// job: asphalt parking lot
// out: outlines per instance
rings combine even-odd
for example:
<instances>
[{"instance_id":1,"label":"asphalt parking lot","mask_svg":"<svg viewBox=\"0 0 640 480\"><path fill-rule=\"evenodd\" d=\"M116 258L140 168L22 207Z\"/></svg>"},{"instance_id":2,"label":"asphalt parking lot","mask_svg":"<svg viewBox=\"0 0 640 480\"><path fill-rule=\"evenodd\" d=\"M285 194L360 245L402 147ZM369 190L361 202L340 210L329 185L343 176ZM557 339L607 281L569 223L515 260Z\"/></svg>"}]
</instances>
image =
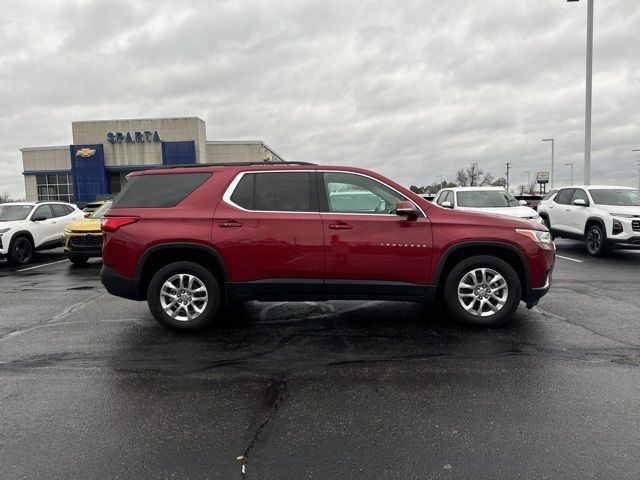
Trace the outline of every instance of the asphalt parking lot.
<instances>
[{"instance_id":1,"label":"asphalt parking lot","mask_svg":"<svg viewBox=\"0 0 640 480\"><path fill-rule=\"evenodd\" d=\"M146 305L109 296L98 281L100 263L94 260L84 267L71 266L58 251L39 255L36 263L17 271L0 262L0 460L1 479L140 478L223 479L348 478L470 478L640 478L640 251L619 251L604 259L588 258L581 243L558 240L558 258L551 292L531 312L521 306L513 323L498 330L456 327L438 308L392 302L252 303L227 308L218 327L198 335L170 333L154 322Z\"/></svg>"}]
</instances>

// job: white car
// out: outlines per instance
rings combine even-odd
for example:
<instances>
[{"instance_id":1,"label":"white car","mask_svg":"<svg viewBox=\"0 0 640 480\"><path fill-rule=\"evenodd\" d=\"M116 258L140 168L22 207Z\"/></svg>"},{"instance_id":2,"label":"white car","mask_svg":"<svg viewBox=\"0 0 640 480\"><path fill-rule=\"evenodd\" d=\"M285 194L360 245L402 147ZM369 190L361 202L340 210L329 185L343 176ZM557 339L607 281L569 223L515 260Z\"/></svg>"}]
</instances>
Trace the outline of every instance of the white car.
<instances>
[{"instance_id":1,"label":"white car","mask_svg":"<svg viewBox=\"0 0 640 480\"><path fill-rule=\"evenodd\" d=\"M494 214L504 215L531 220L542 223L542 220L536 211L529 207L525 206L527 202L516 200L511 194L501 187L455 187L444 189L439 191L434 201L437 205L458 210Z\"/></svg>"},{"instance_id":2,"label":"white car","mask_svg":"<svg viewBox=\"0 0 640 480\"><path fill-rule=\"evenodd\" d=\"M553 196L538 205L538 212L554 236L575 239L584 241L589 254L596 256L603 256L609 247L640 246L640 190L631 187L615 186L573 186L559 189Z\"/></svg>"},{"instance_id":3,"label":"white car","mask_svg":"<svg viewBox=\"0 0 640 480\"><path fill-rule=\"evenodd\" d=\"M34 203L22 202L0 204L0 259L6 258L11 265L22 265L28 263L32 258L35 251L61 247L64 229L69 223L83 218L83 212L74 205L62 202L47 201Z\"/></svg>"}]
</instances>

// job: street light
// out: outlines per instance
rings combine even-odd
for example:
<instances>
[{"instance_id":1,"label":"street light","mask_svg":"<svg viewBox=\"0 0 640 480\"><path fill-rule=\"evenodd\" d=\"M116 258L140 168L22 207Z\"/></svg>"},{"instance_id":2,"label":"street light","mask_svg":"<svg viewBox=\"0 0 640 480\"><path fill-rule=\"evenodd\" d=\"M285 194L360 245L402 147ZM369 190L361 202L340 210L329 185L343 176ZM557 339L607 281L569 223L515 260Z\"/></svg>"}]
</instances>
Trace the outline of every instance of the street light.
<instances>
[{"instance_id":1,"label":"street light","mask_svg":"<svg viewBox=\"0 0 640 480\"><path fill-rule=\"evenodd\" d=\"M549 138L541 140L544 142L550 141L551 143L551 173L550 178L551 188L553 188L554 182L554 138Z\"/></svg>"},{"instance_id":2,"label":"street light","mask_svg":"<svg viewBox=\"0 0 640 480\"><path fill-rule=\"evenodd\" d=\"M640 159L637 159L636 162L638 166L639 184L639 191L640 189ZM633 149L632 152L640 152L640 149Z\"/></svg>"},{"instance_id":3,"label":"street light","mask_svg":"<svg viewBox=\"0 0 640 480\"><path fill-rule=\"evenodd\" d=\"M587 0L588 4L587 9L587 31L586 66L586 81L585 104L585 141L584 164L584 181L585 185L590 185L591 148L591 121L592 99L592 74L593 52L593 20L594 0ZM567 2L576 2L580 0L567 0Z\"/></svg>"},{"instance_id":4,"label":"street light","mask_svg":"<svg viewBox=\"0 0 640 480\"><path fill-rule=\"evenodd\" d=\"M438 175L439 179L440 177L440 182L441 188L444 188L444 184L443 177L442 175Z\"/></svg>"},{"instance_id":5,"label":"street light","mask_svg":"<svg viewBox=\"0 0 640 480\"><path fill-rule=\"evenodd\" d=\"M572 187L573 183L573 163L566 163L564 164L571 167L571 178L570 184Z\"/></svg>"}]
</instances>

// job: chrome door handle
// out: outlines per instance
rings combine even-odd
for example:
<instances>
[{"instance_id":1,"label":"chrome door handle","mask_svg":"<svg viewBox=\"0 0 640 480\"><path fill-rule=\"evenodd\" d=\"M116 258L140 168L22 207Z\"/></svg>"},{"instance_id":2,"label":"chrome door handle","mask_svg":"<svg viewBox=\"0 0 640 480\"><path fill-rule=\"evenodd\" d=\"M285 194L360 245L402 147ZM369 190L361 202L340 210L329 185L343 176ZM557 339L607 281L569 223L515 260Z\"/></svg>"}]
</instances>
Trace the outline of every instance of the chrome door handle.
<instances>
[{"instance_id":1,"label":"chrome door handle","mask_svg":"<svg viewBox=\"0 0 640 480\"><path fill-rule=\"evenodd\" d=\"M242 226L242 223L235 221L228 221L226 222L220 222L219 225L220 227L225 228L237 228Z\"/></svg>"},{"instance_id":2,"label":"chrome door handle","mask_svg":"<svg viewBox=\"0 0 640 480\"><path fill-rule=\"evenodd\" d=\"M330 229L339 230L348 230L353 228L353 226L348 224L332 224L328 226Z\"/></svg>"}]
</instances>

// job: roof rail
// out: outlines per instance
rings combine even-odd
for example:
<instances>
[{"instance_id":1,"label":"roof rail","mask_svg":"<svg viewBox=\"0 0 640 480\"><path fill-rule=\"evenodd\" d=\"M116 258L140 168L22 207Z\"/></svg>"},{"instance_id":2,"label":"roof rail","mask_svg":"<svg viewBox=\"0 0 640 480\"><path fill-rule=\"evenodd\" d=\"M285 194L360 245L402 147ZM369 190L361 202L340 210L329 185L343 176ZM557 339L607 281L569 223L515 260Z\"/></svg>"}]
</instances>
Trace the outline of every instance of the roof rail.
<instances>
[{"instance_id":1,"label":"roof rail","mask_svg":"<svg viewBox=\"0 0 640 480\"><path fill-rule=\"evenodd\" d=\"M213 163L179 164L181 165L164 165L150 166L150 169L165 169L186 168L209 167L256 166L272 166L301 165L299 166L318 165L310 162L292 161L285 161L281 162L235 162Z\"/></svg>"}]
</instances>

